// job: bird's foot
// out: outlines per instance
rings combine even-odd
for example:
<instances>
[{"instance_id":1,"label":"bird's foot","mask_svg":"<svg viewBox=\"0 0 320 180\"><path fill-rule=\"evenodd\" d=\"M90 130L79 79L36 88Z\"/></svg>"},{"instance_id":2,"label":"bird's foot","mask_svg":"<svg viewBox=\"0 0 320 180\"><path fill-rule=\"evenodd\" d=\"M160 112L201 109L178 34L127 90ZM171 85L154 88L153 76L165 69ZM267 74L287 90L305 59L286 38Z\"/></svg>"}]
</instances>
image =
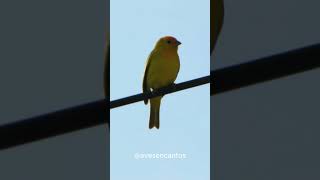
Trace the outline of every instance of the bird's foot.
<instances>
[{"instance_id":1,"label":"bird's foot","mask_svg":"<svg viewBox=\"0 0 320 180\"><path fill-rule=\"evenodd\" d=\"M152 89L151 93L153 96L158 93L159 90L156 89Z\"/></svg>"}]
</instances>

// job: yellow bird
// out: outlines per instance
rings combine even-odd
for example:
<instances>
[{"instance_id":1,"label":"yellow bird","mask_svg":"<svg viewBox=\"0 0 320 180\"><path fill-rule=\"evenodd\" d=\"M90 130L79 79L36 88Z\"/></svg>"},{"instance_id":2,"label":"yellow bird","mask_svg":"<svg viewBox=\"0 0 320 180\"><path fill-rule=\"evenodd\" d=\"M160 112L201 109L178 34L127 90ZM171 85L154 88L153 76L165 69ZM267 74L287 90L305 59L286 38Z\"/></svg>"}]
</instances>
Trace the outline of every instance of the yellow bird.
<instances>
[{"instance_id":1,"label":"yellow bird","mask_svg":"<svg viewBox=\"0 0 320 180\"><path fill-rule=\"evenodd\" d=\"M178 47L181 43L175 38L171 36L166 36L159 39L156 44L154 48L148 57L144 74L143 83L143 93L147 92L151 90L153 91L157 89L171 85L173 85L177 77L180 67L180 63L178 53ZM150 108L149 129L155 127L159 130L159 118L161 99L163 96L152 98L150 100ZM147 104L149 100L145 100L144 103Z\"/></svg>"},{"instance_id":2,"label":"yellow bird","mask_svg":"<svg viewBox=\"0 0 320 180\"><path fill-rule=\"evenodd\" d=\"M211 0L210 6L211 11L210 12L210 27L211 31L210 38L211 38L210 43L211 46L210 47L211 53L214 50L217 40L222 28L224 19L224 4L223 0Z\"/></svg>"}]
</instances>

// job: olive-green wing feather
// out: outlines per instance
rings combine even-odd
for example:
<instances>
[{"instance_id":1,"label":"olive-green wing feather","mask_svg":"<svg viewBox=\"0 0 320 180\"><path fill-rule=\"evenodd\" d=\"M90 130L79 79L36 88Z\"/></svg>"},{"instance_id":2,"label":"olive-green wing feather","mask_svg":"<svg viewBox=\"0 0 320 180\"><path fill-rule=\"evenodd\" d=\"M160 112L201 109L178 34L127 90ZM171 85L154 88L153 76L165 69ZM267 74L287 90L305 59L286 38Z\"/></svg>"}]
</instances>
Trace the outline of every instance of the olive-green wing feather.
<instances>
[{"instance_id":1,"label":"olive-green wing feather","mask_svg":"<svg viewBox=\"0 0 320 180\"><path fill-rule=\"evenodd\" d=\"M152 57L154 53L154 50L153 50L148 57L145 69L143 80L143 93L148 92L150 90L147 86L147 80L148 72L151 62ZM144 103L147 104L148 104L148 99L144 100Z\"/></svg>"}]
</instances>

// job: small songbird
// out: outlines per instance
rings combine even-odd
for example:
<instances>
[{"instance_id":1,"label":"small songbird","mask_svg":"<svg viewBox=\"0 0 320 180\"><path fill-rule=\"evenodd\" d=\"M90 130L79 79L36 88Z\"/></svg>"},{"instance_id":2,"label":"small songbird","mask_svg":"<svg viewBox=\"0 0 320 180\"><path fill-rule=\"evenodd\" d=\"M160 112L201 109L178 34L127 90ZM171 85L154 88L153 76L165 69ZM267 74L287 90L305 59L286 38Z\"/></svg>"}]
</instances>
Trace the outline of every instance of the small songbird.
<instances>
[{"instance_id":1,"label":"small songbird","mask_svg":"<svg viewBox=\"0 0 320 180\"><path fill-rule=\"evenodd\" d=\"M168 86L173 85L177 77L180 67L180 63L178 53L178 47L181 43L175 38L171 36L166 36L159 39L156 44L154 48L148 57L144 74L143 83L143 93L147 92L151 90L153 91L160 88ZM151 130L154 126L159 130L159 118L161 99L163 96L152 98L150 100L150 110L149 127ZM149 100L144 100L144 103L147 104Z\"/></svg>"}]
</instances>

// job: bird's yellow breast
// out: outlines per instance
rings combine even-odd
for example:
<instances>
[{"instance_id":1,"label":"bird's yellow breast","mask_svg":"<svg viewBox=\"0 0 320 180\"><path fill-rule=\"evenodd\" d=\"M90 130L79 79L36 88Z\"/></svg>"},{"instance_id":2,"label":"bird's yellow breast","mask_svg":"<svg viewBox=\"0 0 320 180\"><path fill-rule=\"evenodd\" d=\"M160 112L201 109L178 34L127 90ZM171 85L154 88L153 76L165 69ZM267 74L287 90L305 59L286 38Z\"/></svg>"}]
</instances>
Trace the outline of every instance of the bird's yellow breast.
<instances>
[{"instance_id":1,"label":"bird's yellow breast","mask_svg":"<svg viewBox=\"0 0 320 180\"><path fill-rule=\"evenodd\" d=\"M158 52L153 55L153 56L151 60L149 69L147 77L147 87L149 88L156 89L167 86L171 84L176 80L179 70L180 66L179 57L177 53L178 52L165 52L167 53L162 52Z\"/></svg>"}]
</instances>

